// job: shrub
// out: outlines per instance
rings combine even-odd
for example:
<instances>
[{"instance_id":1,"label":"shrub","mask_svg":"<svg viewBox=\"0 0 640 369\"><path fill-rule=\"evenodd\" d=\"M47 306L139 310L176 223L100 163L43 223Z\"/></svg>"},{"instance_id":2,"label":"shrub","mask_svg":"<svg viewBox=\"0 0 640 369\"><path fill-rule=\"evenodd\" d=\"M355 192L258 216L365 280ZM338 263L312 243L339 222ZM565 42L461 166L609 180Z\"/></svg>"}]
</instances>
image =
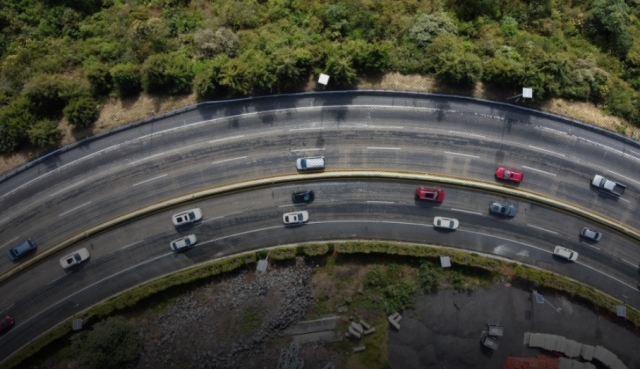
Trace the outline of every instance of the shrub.
<instances>
[{"instance_id":1,"label":"shrub","mask_svg":"<svg viewBox=\"0 0 640 369\"><path fill-rule=\"evenodd\" d=\"M462 41L458 37L445 33L437 37L427 48L427 55L429 55L429 64L436 78L443 81L464 84L473 84L481 79L483 69L481 60L477 55L466 51Z\"/></svg>"},{"instance_id":2,"label":"shrub","mask_svg":"<svg viewBox=\"0 0 640 369\"><path fill-rule=\"evenodd\" d=\"M439 286L439 274L438 270L434 264L427 261L423 261L420 265L418 273L420 286L427 292L431 292L437 290Z\"/></svg>"},{"instance_id":3,"label":"shrub","mask_svg":"<svg viewBox=\"0 0 640 369\"><path fill-rule=\"evenodd\" d=\"M400 311L410 307L413 305L413 295L417 289L415 283L404 280L389 285L384 288L384 294L387 304L388 309L391 311Z\"/></svg>"},{"instance_id":4,"label":"shrub","mask_svg":"<svg viewBox=\"0 0 640 369\"><path fill-rule=\"evenodd\" d=\"M59 117L66 104L68 96L73 87L70 81L59 75L40 74L31 78L25 85L21 93L27 97L35 113L43 117L55 118Z\"/></svg>"},{"instance_id":5,"label":"shrub","mask_svg":"<svg viewBox=\"0 0 640 369\"><path fill-rule=\"evenodd\" d=\"M524 73L524 66L518 61L501 56L489 59L484 65L483 74L483 80L489 84L496 86L504 86L517 87L522 81Z\"/></svg>"},{"instance_id":6,"label":"shrub","mask_svg":"<svg viewBox=\"0 0 640 369\"><path fill-rule=\"evenodd\" d=\"M620 58L624 58L634 42L633 37L630 31L631 24L630 9L624 0L593 0L585 22L585 28L588 34L592 36L605 50L608 50Z\"/></svg>"},{"instance_id":7,"label":"shrub","mask_svg":"<svg viewBox=\"0 0 640 369\"><path fill-rule=\"evenodd\" d=\"M329 57L326 62L324 70L324 73L331 77L329 83L342 87L352 86L355 82L356 78L356 71L353 67L351 58L347 56L338 56L334 55Z\"/></svg>"},{"instance_id":8,"label":"shrub","mask_svg":"<svg viewBox=\"0 0 640 369\"><path fill-rule=\"evenodd\" d=\"M76 362L79 367L85 369L99 369L120 368L124 364L132 361L138 356L142 346L140 340L135 331L131 328L123 317L117 316L109 318L104 321L96 323L90 331L86 331L76 334L71 337L72 347Z\"/></svg>"},{"instance_id":9,"label":"shrub","mask_svg":"<svg viewBox=\"0 0 640 369\"><path fill-rule=\"evenodd\" d=\"M296 256L296 248L294 247L280 247L273 249L269 254L271 258L275 260L279 260L294 259Z\"/></svg>"},{"instance_id":10,"label":"shrub","mask_svg":"<svg viewBox=\"0 0 640 369\"><path fill-rule=\"evenodd\" d=\"M509 39L515 36L518 32L518 24L517 20L510 16L507 16L502 19L500 23L501 23L500 29L502 33L505 38Z\"/></svg>"},{"instance_id":11,"label":"shrub","mask_svg":"<svg viewBox=\"0 0 640 369\"><path fill-rule=\"evenodd\" d=\"M326 244L323 243L319 244L308 244L303 246L303 251L305 255L311 256L326 255L329 251L329 246Z\"/></svg>"},{"instance_id":12,"label":"shrub","mask_svg":"<svg viewBox=\"0 0 640 369\"><path fill-rule=\"evenodd\" d=\"M31 144L37 147L45 148L55 146L58 142L61 136L61 132L58 126L58 121L50 120L41 120L28 129L29 140Z\"/></svg>"},{"instance_id":13,"label":"shrub","mask_svg":"<svg viewBox=\"0 0 640 369\"><path fill-rule=\"evenodd\" d=\"M239 38L236 33L229 29L224 27L222 27L214 32L209 28L196 31L194 35L194 44L200 51L203 56L208 57L212 57L218 54L223 53L231 57L236 56L238 52Z\"/></svg>"},{"instance_id":14,"label":"shrub","mask_svg":"<svg viewBox=\"0 0 640 369\"><path fill-rule=\"evenodd\" d=\"M229 56L222 54L212 60L208 60L194 66L194 71L195 75L193 84L194 89L198 96L202 98L211 97L217 92L221 91L221 86L219 83L219 79L221 71L229 60Z\"/></svg>"},{"instance_id":15,"label":"shrub","mask_svg":"<svg viewBox=\"0 0 640 369\"><path fill-rule=\"evenodd\" d=\"M377 43L371 44L361 40L349 41L345 48L346 53L351 56L355 70L360 73L375 73L384 72L388 69L390 62L390 47L386 44Z\"/></svg>"},{"instance_id":16,"label":"shrub","mask_svg":"<svg viewBox=\"0 0 640 369\"><path fill-rule=\"evenodd\" d=\"M35 123L37 118L31 113L29 100L23 96L18 96L10 101L8 104L0 108L0 152L9 153L14 151L21 146L28 142L28 131Z\"/></svg>"},{"instance_id":17,"label":"shrub","mask_svg":"<svg viewBox=\"0 0 640 369\"><path fill-rule=\"evenodd\" d=\"M176 94L187 93L191 90L193 78L192 63L184 54L177 53L171 54L158 54L150 56L143 64L141 71L143 88L147 93Z\"/></svg>"},{"instance_id":18,"label":"shrub","mask_svg":"<svg viewBox=\"0 0 640 369\"><path fill-rule=\"evenodd\" d=\"M76 128L85 128L90 126L99 116L99 111L97 107L97 102L93 99L89 97L81 97L71 101L64 109L64 113L69 123Z\"/></svg>"},{"instance_id":19,"label":"shrub","mask_svg":"<svg viewBox=\"0 0 640 369\"><path fill-rule=\"evenodd\" d=\"M121 97L126 97L134 95L140 92L141 88L141 81L140 70L138 66L132 63L122 63L114 66L110 72L115 87Z\"/></svg>"},{"instance_id":20,"label":"shrub","mask_svg":"<svg viewBox=\"0 0 640 369\"><path fill-rule=\"evenodd\" d=\"M453 20L445 13L440 13L438 14L424 14L420 15L413 26L409 31L409 38L415 42L420 46L424 47L428 45L439 35L444 32L452 34L457 34L457 28Z\"/></svg>"},{"instance_id":21,"label":"shrub","mask_svg":"<svg viewBox=\"0 0 640 369\"><path fill-rule=\"evenodd\" d=\"M94 96L100 96L108 94L111 90L113 86L113 82L108 65L101 63L93 63L84 67L84 73L86 77L90 83L92 92Z\"/></svg>"}]
</instances>

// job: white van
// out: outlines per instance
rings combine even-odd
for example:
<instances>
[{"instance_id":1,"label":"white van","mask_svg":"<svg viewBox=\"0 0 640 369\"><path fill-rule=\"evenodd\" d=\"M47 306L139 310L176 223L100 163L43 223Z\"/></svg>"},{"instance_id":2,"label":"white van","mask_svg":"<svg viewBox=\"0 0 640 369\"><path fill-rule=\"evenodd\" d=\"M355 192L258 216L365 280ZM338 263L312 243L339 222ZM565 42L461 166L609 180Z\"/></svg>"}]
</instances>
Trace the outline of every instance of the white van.
<instances>
[{"instance_id":1,"label":"white van","mask_svg":"<svg viewBox=\"0 0 640 369\"><path fill-rule=\"evenodd\" d=\"M572 250L560 246L556 246L553 253L558 256L564 258L568 260L573 261L577 260L578 257L578 253Z\"/></svg>"},{"instance_id":2,"label":"white van","mask_svg":"<svg viewBox=\"0 0 640 369\"><path fill-rule=\"evenodd\" d=\"M310 170L317 170L324 169L325 165L324 157L306 157L304 158L298 158L296 161L296 166L297 170L301 171Z\"/></svg>"}]
</instances>

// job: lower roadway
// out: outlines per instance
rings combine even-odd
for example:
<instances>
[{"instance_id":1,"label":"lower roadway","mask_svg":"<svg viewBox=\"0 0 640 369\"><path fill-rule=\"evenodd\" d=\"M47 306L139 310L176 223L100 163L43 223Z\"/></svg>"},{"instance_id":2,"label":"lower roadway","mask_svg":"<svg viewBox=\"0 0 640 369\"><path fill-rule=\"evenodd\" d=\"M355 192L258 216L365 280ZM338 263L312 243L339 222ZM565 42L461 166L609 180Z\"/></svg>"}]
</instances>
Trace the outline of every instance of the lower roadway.
<instances>
[{"instance_id":1,"label":"lower roadway","mask_svg":"<svg viewBox=\"0 0 640 369\"><path fill-rule=\"evenodd\" d=\"M14 315L17 325L0 338L0 356L5 357L57 323L113 295L153 278L219 257L259 248L314 240L363 239L378 239L444 245L499 256L533 265L562 274L604 291L640 309L640 293L636 289L640 251L634 241L605 229L603 239L597 243L588 243L579 238L578 233L583 226L598 227L562 213L542 206L464 189L444 187L446 194L444 203L435 205L414 202L413 191L420 183L392 181L326 181L266 188L227 195L179 207L185 209L197 206L203 210L204 220L190 229L178 232L172 226L170 218L178 209L158 213L94 237L75 247L88 247L92 258L75 272L64 272L56 258L43 262L0 287L0 295L6 305L0 306L0 314ZM169 249L169 241L190 233L197 234L199 242L195 248L180 254L173 254ZM520 207L517 216L511 219L492 216L487 209L492 201L513 203ZM310 223L295 227L284 227L281 214L299 209L309 210ZM433 216L455 217L460 220L460 230L449 232L432 229ZM581 253L576 263L563 262L550 255L555 245L568 247ZM316 192L316 201L307 205L291 205L291 192L311 188Z\"/></svg>"}]
</instances>

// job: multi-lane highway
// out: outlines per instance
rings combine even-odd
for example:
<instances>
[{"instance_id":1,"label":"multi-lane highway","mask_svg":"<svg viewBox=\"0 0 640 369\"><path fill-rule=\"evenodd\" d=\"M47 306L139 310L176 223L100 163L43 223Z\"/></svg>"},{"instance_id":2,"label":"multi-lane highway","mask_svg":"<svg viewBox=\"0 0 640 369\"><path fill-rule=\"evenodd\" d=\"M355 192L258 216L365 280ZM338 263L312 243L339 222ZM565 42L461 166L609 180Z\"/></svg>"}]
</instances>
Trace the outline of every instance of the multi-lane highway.
<instances>
[{"instance_id":1,"label":"multi-lane highway","mask_svg":"<svg viewBox=\"0 0 640 369\"><path fill-rule=\"evenodd\" d=\"M209 187L252 179L293 173L295 157L325 155L328 170L368 169L438 174L491 182L496 166L502 165L526 172L521 188L586 208L640 230L638 212L640 147L585 128L513 108L472 101L399 94L358 93L354 94L318 94L249 100L203 107L79 145L0 183L0 250L5 251L23 238L32 237L38 242L40 252L85 229L148 204ZM90 248L91 260L79 271L65 274L55 258L36 266L0 287L2 313L15 315L18 322L14 330L0 339L0 354L9 352L71 314L137 283L215 257L253 248L317 239L368 238L444 244L490 253L550 269L595 286L638 307L640 299L636 290L640 245L605 228L603 240L596 244L583 243L577 236L585 221L536 205L519 202L520 210L515 219L501 219L488 215L488 205L496 196L447 187L445 203L436 207L421 207L412 200L416 183L370 181L305 184L318 190L317 201L307 206L312 218L309 225L288 230L281 225L281 214L290 208L290 188L271 188L230 195L197 203L205 213L205 221L194 229L201 241L198 247L181 255L172 255L167 243L178 236L170 221L171 211L157 214L90 239L81 245ZM596 172L629 185L621 200L602 195L588 185ZM459 218L460 230L448 235L429 227L434 214ZM550 256L553 245L564 245L580 252L580 259L574 264L561 263ZM5 258L0 258L0 274L15 266Z\"/></svg>"}]
</instances>

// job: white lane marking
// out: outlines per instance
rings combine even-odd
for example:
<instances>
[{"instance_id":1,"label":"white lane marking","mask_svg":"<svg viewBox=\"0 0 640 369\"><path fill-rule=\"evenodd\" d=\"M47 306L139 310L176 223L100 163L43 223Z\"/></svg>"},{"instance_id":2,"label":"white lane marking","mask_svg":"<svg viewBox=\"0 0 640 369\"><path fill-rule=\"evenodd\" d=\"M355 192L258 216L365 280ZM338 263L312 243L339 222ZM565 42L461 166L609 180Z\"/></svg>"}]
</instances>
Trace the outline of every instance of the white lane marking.
<instances>
[{"instance_id":1,"label":"white lane marking","mask_svg":"<svg viewBox=\"0 0 640 369\"><path fill-rule=\"evenodd\" d=\"M378 128L383 129L404 129L404 127L402 126L380 125L365 125L365 126L374 128L374 129Z\"/></svg>"},{"instance_id":2,"label":"white lane marking","mask_svg":"<svg viewBox=\"0 0 640 369\"><path fill-rule=\"evenodd\" d=\"M69 186L54 193L49 196L52 197L65 191L69 190L69 189L77 186L85 182L85 180L81 180L81 181Z\"/></svg>"},{"instance_id":3,"label":"white lane marking","mask_svg":"<svg viewBox=\"0 0 640 369\"><path fill-rule=\"evenodd\" d=\"M483 135L469 133L457 131L450 130L447 132L452 133L454 133L460 135L472 136L476 137L485 138L487 137Z\"/></svg>"},{"instance_id":4,"label":"white lane marking","mask_svg":"<svg viewBox=\"0 0 640 369\"><path fill-rule=\"evenodd\" d=\"M223 215L224 216L220 216L212 218L206 220L201 222L201 223L205 223L213 221L219 219L226 217ZM235 212L234 214L236 214Z\"/></svg>"},{"instance_id":5,"label":"white lane marking","mask_svg":"<svg viewBox=\"0 0 640 369\"><path fill-rule=\"evenodd\" d=\"M401 148L397 147L367 147L367 149L372 150L401 150Z\"/></svg>"},{"instance_id":6,"label":"white lane marking","mask_svg":"<svg viewBox=\"0 0 640 369\"><path fill-rule=\"evenodd\" d=\"M445 151L446 154L462 156L475 158L479 158L479 156L466 154L453 152Z\"/></svg>"},{"instance_id":7,"label":"white lane marking","mask_svg":"<svg viewBox=\"0 0 640 369\"><path fill-rule=\"evenodd\" d=\"M308 149L294 149L290 150L290 152L294 152L309 151L322 151L326 149L324 148L310 148Z\"/></svg>"},{"instance_id":8,"label":"white lane marking","mask_svg":"<svg viewBox=\"0 0 640 369\"><path fill-rule=\"evenodd\" d=\"M580 242L583 244L589 246L598 250L600 250L602 249L598 247L590 244L583 241Z\"/></svg>"},{"instance_id":9,"label":"white lane marking","mask_svg":"<svg viewBox=\"0 0 640 369\"><path fill-rule=\"evenodd\" d=\"M376 204L394 204L394 202L392 201L378 201L370 200L372 201L367 201L367 203Z\"/></svg>"},{"instance_id":10,"label":"white lane marking","mask_svg":"<svg viewBox=\"0 0 640 369\"><path fill-rule=\"evenodd\" d=\"M297 204L287 204L283 205L280 205L279 208L288 207L294 206Z\"/></svg>"},{"instance_id":11,"label":"white lane marking","mask_svg":"<svg viewBox=\"0 0 640 369\"><path fill-rule=\"evenodd\" d=\"M630 203L630 200L625 199L621 197L619 197L620 200Z\"/></svg>"},{"instance_id":12,"label":"white lane marking","mask_svg":"<svg viewBox=\"0 0 640 369\"><path fill-rule=\"evenodd\" d=\"M307 128L295 128L287 130L289 131L297 131L314 130L322 130L325 128L323 127L309 127Z\"/></svg>"},{"instance_id":13,"label":"white lane marking","mask_svg":"<svg viewBox=\"0 0 640 369\"><path fill-rule=\"evenodd\" d=\"M536 168L525 166L522 167L524 168L535 171L549 175L554 176L556 176L556 174L541 170Z\"/></svg>"},{"instance_id":14,"label":"white lane marking","mask_svg":"<svg viewBox=\"0 0 640 369\"><path fill-rule=\"evenodd\" d=\"M166 152L162 152L162 153L155 154L144 158L133 161L127 164L129 165L133 165L140 162L148 160L152 158L167 154Z\"/></svg>"},{"instance_id":15,"label":"white lane marking","mask_svg":"<svg viewBox=\"0 0 640 369\"><path fill-rule=\"evenodd\" d=\"M630 288L636 289L635 288L635 286L630 285L621 280L614 277L606 273L588 265L581 262L579 262L575 261L575 263L583 266L594 271L606 276Z\"/></svg>"},{"instance_id":16,"label":"white lane marking","mask_svg":"<svg viewBox=\"0 0 640 369\"><path fill-rule=\"evenodd\" d=\"M613 171L607 169L607 171L620 177L624 178L629 181L633 182L637 184L640 184L640 182L637 181L625 176Z\"/></svg>"},{"instance_id":17,"label":"white lane marking","mask_svg":"<svg viewBox=\"0 0 640 369\"><path fill-rule=\"evenodd\" d=\"M0 247L1 248L3 248L9 244L13 243L14 241L18 239L18 237L16 237L11 240L7 242L1 246Z\"/></svg>"},{"instance_id":18,"label":"white lane marking","mask_svg":"<svg viewBox=\"0 0 640 369\"><path fill-rule=\"evenodd\" d=\"M65 274L57 278L46 284L47 285L49 285L67 276L67 274Z\"/></svg>"},{"instance_id":19,"label":"white lane marking","mask_svg":"<svg viewBox=\"0 0 640 369\"><path fill-rule=\"evenodd\" d=\"M635 264L629 261L624 259L625 258L620 258L622 261L627 263L633 266L633 267L637 267L638 265L639 264Z\"/></svg>"},{"instance_id":20,"label":"white lane marking","mask_svg":"<svg viewBox=\"0 0 640 369\"><path fill-rule=\"evenodd\" d=\"M566 135L569 133L562 131L546 127L542 127L543 130L546 130L551 131L558 134Z\"/></svg>"},{"instance_id":21,"label":"white lane marking","mask_svg":"<svg viewBox=\"0 0 640 369\"><path fill-rule=\"evenodd\" d=\"M558 232L550 230L540 227L536 225L531 224L527 224L527 226L534 228L551 233L556 234L558 234Z\"/></svg>"},{"instance_id":22,"label":"white lane marking","mask_svg":"<svg viewBox=\"0 0 640 369\"><path fill-rule=\"evenodd\" d=\"M167 176L169 174L165 174L145 180L134 184L131 186L133 187L158 179L162 178Z\"/></svg>"},{"instance_id":23,"label":"white lane marking","mask_svg":"<svg viewBox=\"0 0 640 369\"><path fill-rule=\"evenodd\" d=\"M213 143L225 141L234 139L238 138L242 138L246 136L244 135L236 135L238 136L233 136L225 138L217 139L208 141L209 143Z\"/></svg>"},{"instance_id":24,"label":"white lane marking","mask_svg":"<svg viewBox=\"0 0 640 369\"><path fill-rule=\"evenodd\" d=\"M232 161L238 160L245 159L248 157L246 156L241 156L243 157L238 157L234 158L224 159L212 162L211 164L217 164Z\"/></svg>"},{"instance_id":25,"label":"white lane marking","mask_svg":"<svg viewBox=\"0 0 640 369\"><path fill-rule=\"evenodd\" d=\"M85 203L67 211L60 214L59 213L59 217L63 217L62 216L76 210L89 204L93 202L91 201L89 201Z\"/></svg>"},{"instance_id":26,"label":"white lane marking","mask_svg":"<svg viewBox=\"0 0 640 369\"><path fill-rule=\"evenodd\" d=\"M3 313L14 305L15 305L15 302L13 303L12 304L8 306L4 309L1 311L0 312L1 313Z\"/></svg>"},{"instance_id":27,"label":"white lane marking","mask_svg":"<svg viewBox=\"0 0 640 369\"><path fill-rule=\"evenodd\" d=\"M546 149L531 145L528 145L529 147L533 149L542 151L547 152L564 157L566 157L566 155L558 153L554 151Z\"/></svg>"},{"instance_id":28,"label":"white lane marking","mask_svg":"<svg viewBox=\"0 0 640 369\"><path fill-rule=\"evenodd\" d=\"M123 250L130 247L140 243L144 241L140 240L120 248L120 250Z\"/></svg>"},{"instance_id":29,"label":"white lane marking","mask_svg":"<svg viewBox=\"0 0 640 369\"><path fill-rule=\"evenodd\" d=\"M482 216L485 215L479 212L476 212L462 209L452 208L451 209L452 211L456 211L461 212L473 214Z\"/></svg>"}]
</instances>

